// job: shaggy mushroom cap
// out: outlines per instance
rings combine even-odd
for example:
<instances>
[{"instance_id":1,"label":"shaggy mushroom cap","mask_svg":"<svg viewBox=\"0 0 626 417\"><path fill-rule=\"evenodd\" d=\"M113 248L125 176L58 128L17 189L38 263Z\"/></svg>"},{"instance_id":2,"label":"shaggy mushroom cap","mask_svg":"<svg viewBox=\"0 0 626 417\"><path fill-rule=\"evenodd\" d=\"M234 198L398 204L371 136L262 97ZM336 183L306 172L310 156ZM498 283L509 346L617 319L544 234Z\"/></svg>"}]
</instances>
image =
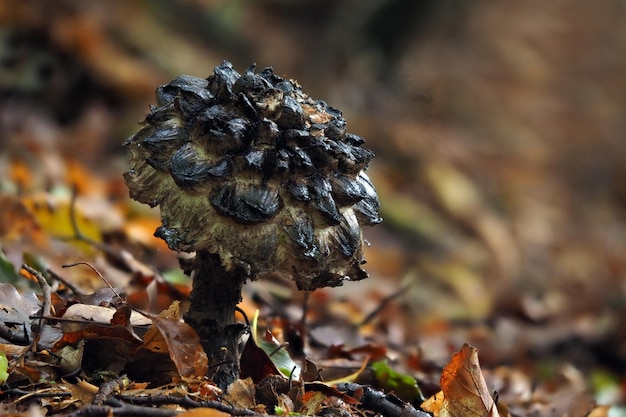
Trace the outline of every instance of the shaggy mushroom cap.
<instances>
[{"instance_id":1,"label":"shaggy mushroom cap","mask_svg":"<svg viewBox=\"0 0 626 417\"><path fill-rule=\"evenodd\" d=\"M364 139L346 132L346 123L340 111L309 97L296 82L278 77L269 67L257 74L251 66L244 75L238 74L229 62L223 62L207 80L184 75L157 89L157 104L146 117L143 128L124 143L130 151L131 168L124 176L132 198L147 205L160 207L162 223L154 235L165 240L171 249L184 252L205 251L219 255L225 268L243 267L252 280L274 273L293 279L300 289L310 290L322 287L340 285L345 279L358 280L368 276L361 266L364 262L361 226L379 224L379 203L375 189L364 171L374 153L361 147Z\"/></svg>"}]
</instances>

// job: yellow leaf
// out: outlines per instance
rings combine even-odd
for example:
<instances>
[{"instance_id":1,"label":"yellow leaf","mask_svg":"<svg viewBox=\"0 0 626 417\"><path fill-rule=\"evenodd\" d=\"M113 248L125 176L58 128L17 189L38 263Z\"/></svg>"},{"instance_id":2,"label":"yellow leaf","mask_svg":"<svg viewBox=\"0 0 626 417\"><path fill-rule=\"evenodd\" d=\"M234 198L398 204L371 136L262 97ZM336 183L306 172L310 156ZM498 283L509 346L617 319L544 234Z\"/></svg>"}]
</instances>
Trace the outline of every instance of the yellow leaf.
<instances>
[{"instance_id":1,"label":"yellow leaf","mask_svg":"<svg viewBox=\"0 0 626 417\"><path fill-rule=\"evenodd\" d=\"M444 401L444 395L442 391L435 394L422 403L420 407L424 411L432 413L435 417L439 417Z\"/></svg>"},{"instance_id":2,"label":"yellow leaf","mask_svg":"<svg viewBox=\"0 0 626 417\"><path fill-rule=\"evenodd\" d=\"M47 194L40 194L25 198L23 202L35 219L42 230L51 237L58 238L70 239L69 242L83 250L89 251L93 248L86 243L71 239L76 237L76 233L72 219L71 206L69 197L57 197ZM90 240L97 242L101 242L101 234L98 225L92 220L87 215L80 207L80 205L76 205L74 212L75 225L82 236Z\"/></svg>"}]
</instances>

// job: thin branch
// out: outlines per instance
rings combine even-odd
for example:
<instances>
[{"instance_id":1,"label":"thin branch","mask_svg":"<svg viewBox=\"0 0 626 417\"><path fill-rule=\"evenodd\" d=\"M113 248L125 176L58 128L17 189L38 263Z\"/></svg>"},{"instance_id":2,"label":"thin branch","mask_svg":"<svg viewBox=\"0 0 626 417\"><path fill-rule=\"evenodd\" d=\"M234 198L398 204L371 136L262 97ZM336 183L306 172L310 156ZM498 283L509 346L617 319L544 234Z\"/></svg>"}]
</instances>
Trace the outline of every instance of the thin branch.
<instances>
[{"instance_id":1,"label":"thin branch","mask_svg":"<svg viewBox=\"0 0 626 417\"><path fill-rule=\"evenodd\" d=\"M290 343L286 342L282 342L284 343L279 344L275 349L268 354L269 357L271 357L278 353L279 351L288 347Z\"/></svg>"},{"instance_id":2,"label":"thin branch","mask_svg":"<svg viewBox=\"0 0 626 417\"><path fill-rule=\"evenodd\" d=\"M51 288L47 281L41 272L40 272L26 264L22 264L22 268L24 269L32 275L35 276L42 290L43 296L41 311L41 316L45 317L50 316L51 306ZM43 326L45 318L39 318L38 325L33 327L33 339L31 342L31 348L36 348Z\"/></svg>"},{"instance_id":3,"label":"thin branch","mask_svg":"<svg viewBox=\"0 0 626 417\"><path fill-rule=\"evenodd\" d=\"M71 198L69 210L70 217L70 221L74 236L72 238L89 244L99 249L103 249L103 244L99 242L93 240L84 235L80 230L77 220L76 213L76 205L78 194L76 184L73 184L72 187Z\"/></svg>"},{"instance_id":4,"label":"thin branch","mask_svg":"<svg viewBox=\"0 0 626 417\"><path fill-rule=\"evenodd\" d=\"M120 395L119 398L127 402L138 405L159 405L172 404L179 405L186 408L210 408L237 416L261 416L261 414L256 413L252 410L240 408L228 405L218 401L205 400L203 401L197 401L187 396L166 395L144 396L138 396Z\"/></svg>"},{"instance_id":5,"label":"thin branch","mask_svg":"<svg viewBox=\"0 0 626 417\"><path fill-rule=\"evenodd\" d=\"M79 288L51 269L47 269L48 274L55 280L60 282L66 287L75 295L82 295L83 293Z\"/></svg>"},{"instance_id":6,"label":"thin branch","mask_svg":"<svg viewBox=\"0 0 626 417\"><path fill-rule=\"evenodd\" d=\"M117 292L101 273L93 266L89 263L84 261L80 261L70 264L62 265L63 268L68 268L80 265L84 265L87 266L93 270L108 287L114 294L118 298L121 303L125 303L125 301Z\"/></svg>"},{"instance_id":7,"label":"thin branch","mask_svg":"<svg viewBox=\"0 0 626 417\"><path fill-rule=\"evenodd\" d=\"M105 253L108 257L121 265L126 265L126 261L122 252L111 245L104 242L98 242L84 235L78 225L76 213L76 204L78 195L76 185L72 186L72 192L69 210L70 210L70 221L72 228L73 236L67 237L59 237L63 240L74 240L86 243L91 246Z\"/></svg>"},{"instance_id":8,"label":"thin branch","mask_svg":"<svg viewBox=\"0 0 626 417\"><path fill-rule=\"evenodd\" d=\"M389 303L400 296L408 289L409 285L405 285L399 289L395 292L389 295L382 299L378 306L365 317L357 326L358 327L364 326L374 319Z\"/></svg>"},{"instance_id":9,"label":"thin branch","mask_svg":"<svg viewBox=\"0 0 626 417\"><path fill-rule=\"evenodd\" d=\"M152 408L154 407L145 407L128 404L124 404L123 406L119 407L92 405L86 406L75 412L68 415L68 417L101 417L118 416L155 417L170 417L179 414L179 412L175 410Z\"/></svg>"},{"instance_id":10,"label":"thin branch","mask_svg":"<svg viewBox=\"0 0 626 417\"><path fill-rule=\"evenodd\" d=\"M32 275L35 276L42 290L43 294L43 303L41 313L42 316L49 316L51 308L51 288L47 281L42 273L26 264L23 264L22 267L24 269ZM42 325L42 318L39 324Z\"/></svg>"},{"instance_id":11,"label":"thin branch","mask_svg":"<svg viewBox=\"0 0 626 417\"><path fill-rule=\"evenodd\" d=\"M388 417L432 417L429 413L414 408L410 403L404 402L399 398L394 395L386 394L382 391L376 390L368 386L354 383L341 383L336 385L337 389L351 396L358 396L361 403L360 408L378 413Z\"/></svg>"},{"instance_id":12,"label":"thin branch","mask_svg":"<svg viewBox=\"0 0 626 417\"><path fill-rule=\"evenodd\" d=\"M25 399L50 398L59 397L70 397L74 394L68 391L57 392L44 390L36 392L27 391L19 388L12 388L14 389L3 390L2 393L3 396L10 396L14 395L23 396L17 401L22 401Z\"/></svg>"},{"instance_id":13,"label":"thin branch","mask_svg":"<svg viewBox=\"0 0 626 417\"><path fill-rule=\"evenodd\" d=\"M98 391L93 400L93 405L102 405L111 397L117 392L122 390L126 386L128 385L129 381L127 375L121 375L119 377L104 383L99 387Z\"/></svg>"}]
</instances>

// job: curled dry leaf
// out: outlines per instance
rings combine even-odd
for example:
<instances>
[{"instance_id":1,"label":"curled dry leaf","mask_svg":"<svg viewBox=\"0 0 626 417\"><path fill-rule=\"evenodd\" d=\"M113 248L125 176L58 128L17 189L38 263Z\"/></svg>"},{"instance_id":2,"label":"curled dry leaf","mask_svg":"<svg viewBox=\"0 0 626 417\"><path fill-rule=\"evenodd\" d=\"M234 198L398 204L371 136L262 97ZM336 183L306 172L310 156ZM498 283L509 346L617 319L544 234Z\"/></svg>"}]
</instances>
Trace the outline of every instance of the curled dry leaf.
<instances>
[{"instance_id":1,"label":"curled dry leaf","mask_svg":"<svg viewBox=\"0 0 626 417\"><path fill-rule=\"evenodd\" d=\"M144 338L144 344L143 348L150 351L163 353L167 352L178 371L180 376L190 378L196 376L202 376L206 374L208 366L208 362L207 357L200 344L199 338L197 334L191 327L180 320L179 306L179 302L174 302L168 309L164 311L158 316L152 318L153 327L149 329Z\"/></svg>"},{"instance_id":2,"label":"curled dry leaf","mask_svg":"<svg viewBox=\"0 0 626 417\"><path fill-rule=\"evenodd\" d=\"M247 378L243 379L238 379L228 387L228 391L221 397L228 403L241 408L253 409L257 406L255 398L255 384L251 378ZM265 412L264 407L261 405L257 412Z\"/></svg>"},{"instance_id":3,"label":"curled dry leaf","mask_svg":"<svg viewBox=\"0 0 626 417\"><path fill-rule=\"evenodd\" d=\"M200 344L200 340L196 332L188 325L179 320L165 317L154 317L153 322L158 329L167 344L169 353L172 360L175 364L181 376L186 377L202 376L206 374L208 369L208 362L207 357Z\"/></svg>"},{"instance_id":4,"label":"curled dry leaf","mask_svg":"<svg viewBox=\"0 0 626 417\"><path fill-rule=\"evenodd\" d=\"M79 331L87 326L91 324L110 324L116 312L114 308L99 306L100 305L77 304L73 304L63 313L63 318L67 320L61 323L62 329L66 332ZM131 326L146 326L151 324L151 320L135 311L130 312L129 322Z\"/></svg>"},{"instance_id":5,"label":"curled dry leaf","mask_svg":"<svg viewBox=\"0 0 626 417\"><path fill-rule=\"evenodd\" d=\"M440 384L442 391L432 396L420 406L424 410L433 413L435 417L462 417L466 416L489 417L500 417L496 404L491 395L481 371L478 358L478 350L465 343L459 352L455 353L449 363L445 366L441 377Z\"/></svg>"}]
</instances>

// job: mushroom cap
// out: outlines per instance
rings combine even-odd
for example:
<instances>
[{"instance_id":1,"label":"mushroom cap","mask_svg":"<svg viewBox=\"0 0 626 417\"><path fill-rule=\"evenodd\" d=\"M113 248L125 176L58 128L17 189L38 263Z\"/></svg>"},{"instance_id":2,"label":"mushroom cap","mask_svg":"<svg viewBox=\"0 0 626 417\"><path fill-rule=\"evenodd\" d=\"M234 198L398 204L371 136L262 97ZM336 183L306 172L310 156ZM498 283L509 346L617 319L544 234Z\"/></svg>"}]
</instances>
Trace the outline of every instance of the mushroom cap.
<instances>
[{"instance_id":1,"label":"mushroom cap","mask_svg":"<svg viewBox=\"0 0 626 417\"><path fill-rule=\"evenodd\" d=\"M340 285L345 279L358 280L368 276L361 266L364 262L362 226L380 223L378 196L365 171L374 153L361 147L364 139L346 132L346 123L340 111L309 97L296 82L276 76L270 67L256 74L253 65L242 76L227 62L223 62L208 79L181 76L157 89L157 106L152 107L141 129L124 143L130 151L130 169L124 175L131 197L140 202L160 208L162 224L155 232L173 250L186 252L205 251L219 255L225 268L243 267L252 280L274 273L292 279L300 289L310 290L322 287Z\"/></svg>"}]
</instances>

